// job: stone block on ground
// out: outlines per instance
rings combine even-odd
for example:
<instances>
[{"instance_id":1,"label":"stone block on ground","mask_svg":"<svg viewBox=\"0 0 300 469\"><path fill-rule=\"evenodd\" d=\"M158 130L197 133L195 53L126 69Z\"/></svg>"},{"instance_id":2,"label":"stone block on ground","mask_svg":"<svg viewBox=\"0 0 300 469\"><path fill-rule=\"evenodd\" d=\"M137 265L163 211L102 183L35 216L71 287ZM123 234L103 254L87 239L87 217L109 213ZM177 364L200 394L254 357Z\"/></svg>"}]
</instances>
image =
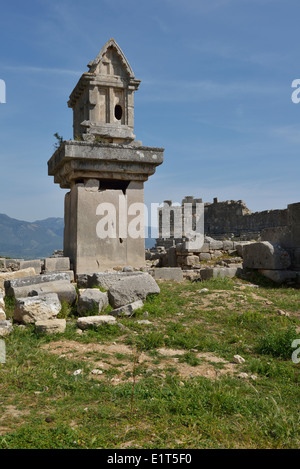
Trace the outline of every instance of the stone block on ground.
<instances>
[{"instance_id":1,"label":"stone block on ground","mask_svg":"<svg viewBox=\"0 0 300 469\"><path fill-rule=\"evenodd\" d=\"M278 245L265 241L262 242L252 243L243 247L243 262L244 268L257 269L276 270L287 269L291 265L291 261L290 256L287 251L283 249Z\"/></svg>"},{"instance_id":2,"label":"stone block on ground","mask_svg":"<svg viewBox=\"0 0 300 469\"><path fill-rule=\"evenodd\" d=\"M13 326L11 322L12 321L6 320L0 320L0 337L5 337L9 335L13 330Z\"/></svg>"},{"instance_id":3,"label":"stone block on ground","mask_svg":"<svg viewBox=\"0 0 300 469\"><path fill-rule=\"evenodd\" d=\"M80 315L84 315L86 313L91 312L89 313L99 314L104 309L108 306L108 297L107 293L102 293L99 289L96 288L92 289L86 289L80 292L79 294L77 306L77 311Z\"/></svg>"},{"instance_id":4,"label":"stone block on ground","mask_svg":"<svg viewBox=\"0 0 300 469\"><path fill-rule=\"evenodd\" d=\"M124 278L115 283L109 288L108 293L109 301L112 306L115 309L138 300L145 300L149 294L160 294L160 289L156 282L150 274L146 273L142 273L141 275Z\"/></svg>"},{"instance_id":5,"label":"stone block on ground","mask_svg":"<svg viewBox=\"0 0 300 469\"><path fill-rule=\"evenodd\" d=\"M30 285L22 287L15 288L11 288L10 290L15 298L42 296L51 293L56 293L61 303L64 301L72 305L76 302L77 296L75 286L67 281L61 280L62 281L47 282L34 285Z\"/></svg>"},{"instance_id":6,"label":"stone block on ground","mask_svg":"<svg viewBox=\"0 0 300 469\"><path fill-rule=\"evenodd\" d=\"M44 261L44 272L47 273L51 272L68 271L70 270L70 261L69 257L55 257L51 258L45 258Z\"/></svg>"},{"instance_id":7,"label":"stone block on ground","mask_svg":"<svg viewBox=\"0 0 300 469\"><path fill-rule=\"evenodd\" d=\"M64 319L51 319L49 320L39 320L35 322L35 331L38 333L51 334L60 333L64 333L66 328L66 320Z\"/></svg>"},{"instance_id":8,"label":"stone block on ground","mask_svg":"<svg viewBox=\"0 0 300 469\"><path fill-rule=\"evenodd\" d=\"M58 314L61 310L61 304L57 294L52 293L43 296L39 296L24 298L17 298L15 302L14 317L14 321L24 324L33 324L37 321L44 320L56 319Z\"/></svg>"},{"instance_id":9,"label":"stone block on ground","mask_svg":"<svg viewBox=\"0 0 300 469\"><path fill-rule=\"evenodd\" d=\"M223 252L218 250L214 250L213 252L212 250L211 257L212 259L216 259L221 257L223 256Z\"/></svg>"},{"instance_id":10,"label":"stone block on ground","mask_svg":"<svg viewBox=\"0 0 300 469\"><path fill-rule=\"evenodd\" d=\"M122 272L133 272L134 270L132 266L124 266L122 270Z\"/></svg>"},{"instance_id":11,"label":"stone block on ground","mask_svg":"<svg viewBox=\"0 0 300 469\"><path fill-rule=\"evenodd\" d=\"M142 272L100 272L91 274L87 273L78 274L76 277L77 283L78 288L86 288L101 287L108 290L113 284L123 279L128 277L132 277L142 275Z\"/></svg>"},{"instance_id":12,"label":"stone block on ground","mask_svg":"<svg viewBox=\"0 0 300 469\"><path fill-rule=\"evenodd\" d=\"M3 292L4 288L4 283L6 280L17 279L25 277L34 276L36 275L35 269L33 267L29 267L29 268L24 269L13 272L0 272L0 291L2 290Z\"/></svg>"},{"instance_id":13,"label":"stone block on ground","mask_svg":"<svg viewBox=\"0 0 300 469\"><path fill-rule=\"evenodd\" d=\"M113 316L118 317L122 316L131 317L137 309L142 308L144 303L143 302L142 300L139 300L134 302L116 309L112 310L109 314Z\"/></svg>"},{"instance_id":14,"label":"stone block on ground","mask_svg":"<svg viewBox=\"0 0 300 469\"><path fill-rule=\"evenodd\" d=\"M260 270L260 271L263 275L271 280L276 283L281 284L287 281L291 280L295 280L300 277L300 272L287 270Z\"/></svg>"},{"instance_id":15,"label":"stone block on ground","mask_svg":"<svg viewBox=\"0 0 300 469\"><path fill-rule=\"evenodd\" d=\"M185 256L184 261L184 265L187 266L192 267L199 264L199 256L195 255L187 255L189 256Z\"/></svg>"},{"instance_id":16,"label":"stone block on ground","mask_svg":"<svg viewBox=\"0 0 300 469\"><path fill-rule=\"evenodd\" d=\"M209 243L210 247L210 250L223 250L223 241L216 240L212 239Z\"/></svg>"},{"instance_id":17,"label":"stone block on ground","mask_svg":"<svg viewBox=\"0 0 300 469\"><path fill-rule=\"evenodd\" d=\"M223 243L223 250L228 251L234 250L233 249L234 245L233 241L228 240L224 240Z\"/></svg>"},{"instance_id":18,"label":"stone block on ground","mask_svg":"<svg viewBox=\"0 0 300 469\"><path fill-rule=\"evenodd\" d=\"M227 277L232 278L241 274L243 270L241 265L237 265L239 266L229 267L217 267L202 269L200 271L200 275L202 280L207 280L213 278L225 278Z\"/></svg>"},{"instance_id":19,"label":"stone block on ground","mask_svg":"<svg viewBox=\"0 0 300 469\"><path fill-rule=\"evenodd\" d=\"M182 270L180 267L168 267L164 268L165 267L161 268L154 269L154 279L159 280L171 280L179 282L181 282L184 280ZM199 258L198 261L199 263Z\"/></svg>"},{"instance_id":20,"label":"stone block on ground","mask_svg":"<svg viewBox=\"0 0 300 469\"><path fill-rule=\"evenodd\" d=\"M59 281L63 281L72 282L74 279L74 271L68 271L66 272L55 272L47 274L31 276L21 278L17 279L9 279L5 281L4 285L5 291L7 296L13 296L13 289L23 287L45 283L50 282Z\"/></svg>"},{"instance_id":21,"label":"stone block on ground","mask_svg":"<svg viewBox=\"0 0 300 469\"><path fill-rule=\"evenodd\" d=\"M84 330L98 327L102 325L109 324L111 325L116 324L116 318L110 315L99 315L97 316L92 316L82 317L78 318L77 323L77 327L82 330Z\"/></svg>"},{"instance_id":22,"label":"stone block on ground","mask_svg":"<svg viewBox=\"0 0 300 469\"><path fill-rule=\"evenodd\" d=\"M251 241L240 241L238 242L234 242L234 248L237 252L240 257L243 257L243 251L244 247L248 245L253 244Z\"/></svg>"},{"instance_id":23,"label":"stone block on ground","mask_svg":"<svg viewBox=\"0 0 300 469\"><path fill-rule=\"evenodd\" d=\"M202 253L200 253L199 257L200 261L206 261L211 260L211 254L207 252L208 253L204 252Z\"/></svg>"},{"instance_id":24,"label":"stone block on ground","mask_svg":"<svg viewBox=\"0 0 300 469\"><path fill-rule=\"evenodd\" d=\"M41 273L42 267L42 261L40 260L30 260L26 261L20 261L20 269L23 270L30 267L34 268L36 275L38 275Z\"/></svg>"}]
</instances>

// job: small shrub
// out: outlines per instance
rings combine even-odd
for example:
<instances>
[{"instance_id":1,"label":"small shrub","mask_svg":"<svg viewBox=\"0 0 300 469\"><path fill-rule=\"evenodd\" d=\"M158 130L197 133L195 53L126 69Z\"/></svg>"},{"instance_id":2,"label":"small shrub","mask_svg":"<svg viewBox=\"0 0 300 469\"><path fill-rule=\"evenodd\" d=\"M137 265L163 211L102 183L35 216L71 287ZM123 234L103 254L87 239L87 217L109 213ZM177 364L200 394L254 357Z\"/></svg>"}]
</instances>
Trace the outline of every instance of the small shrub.
<instances>
[{"instance_id":1,"label":"small shrub","mask_svg":"<svg viewBox=\"0 0 300 469\"><path fill-rule=\"evenodd\" d=\"M54 136L56 139L56 141L54 145L54 149L57 150L63 142L64 140L62 136L61 136L56 132L54 135Z\"/></svg>"},{"instance_id":2,"label":"small shrub","mask_svg":"<svg viewBox=\"0 0 300 469\"><path fill-rule=\"evenodd\" d=\"M5 312L8 319L12 318L14 314L15 302L15 297L5 296L4 300L5 306Z\"/></svg>"},{"instance_id":3,"label":"small shrub","mask_svg":"<svg viewBox=\"0 0 300 469\"><path fill-rule=\"evenodd\" d=\"M256 347L256 351L261 354L272 355L270 356L286 359L291 359L292 354L294 350L291 346L292 342L297 338L297 334L294 327L290 327L285 330L281 330L268 333L263 337L260 338Z\"/></svg>"}]
</instances>

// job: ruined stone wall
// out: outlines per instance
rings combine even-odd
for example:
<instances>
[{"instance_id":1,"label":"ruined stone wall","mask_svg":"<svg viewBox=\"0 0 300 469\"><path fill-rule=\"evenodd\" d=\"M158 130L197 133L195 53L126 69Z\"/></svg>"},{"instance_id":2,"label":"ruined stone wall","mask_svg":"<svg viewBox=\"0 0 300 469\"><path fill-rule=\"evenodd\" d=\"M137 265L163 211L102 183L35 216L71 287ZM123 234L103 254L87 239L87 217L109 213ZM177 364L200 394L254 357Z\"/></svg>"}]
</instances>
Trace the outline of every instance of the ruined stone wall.
<instances>
[{"instance_id":1,"label":"ruined stone wall","mask_svg":"<svg viewBox=\"0 0 300 469\"><path fill-rule=\"evenodd\" d=\"M228 201L222 202L216 201L212 204L205 204L205 233L212 236L219 235L217 236L224 235L224 237L238 237L252 234L254 240L258 236L263 229L280 226L285 226L287 223L287 210L270 210L252 213L247 207L243 201L239 200L240 201Z\"/></svg>"},{"instance_id":2,"label":"ruined stone wall","mask_svg":"<svg viewBox=\"0 0 300 469\"><path fill-rule=\"evenodd\" d=\"M269 228L288 226L288 209L269 210L251 213L244 201L240 200L236 201L232 200L220 202L216 197L213 203L204 203L204 230L205 234L216 239L225 239L238 238L246 240L255 240L259 239L262 231ZM168 247L175 245L180 242L180 238L173 236L173 227L171 226L170 232L171 236L167 239L163 232L160 228L157 245ZM161 207L158 214L159 218L159 225L161 225L161 217L165 210L171 208L177 211L181 207L174 207L171 201L165 201L164 207ZM181 211L185 202L195 204L203 199L194 199L191 195L182 200Z\"/></svg>"}]
</instances>

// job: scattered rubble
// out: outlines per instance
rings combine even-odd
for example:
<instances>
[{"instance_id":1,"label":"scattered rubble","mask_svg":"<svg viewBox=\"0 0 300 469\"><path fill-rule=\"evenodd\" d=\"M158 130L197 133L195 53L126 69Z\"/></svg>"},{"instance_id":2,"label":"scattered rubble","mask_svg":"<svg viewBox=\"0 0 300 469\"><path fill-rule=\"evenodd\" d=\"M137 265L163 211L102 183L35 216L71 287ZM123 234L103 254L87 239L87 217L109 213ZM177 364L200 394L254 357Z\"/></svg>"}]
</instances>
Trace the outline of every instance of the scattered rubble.
<instances>
[{"instance_id":1,"label":"scattered rubble","mask_svg":"<svg viewBox=\"0 0 300 469\"><path fill-rule=\"evenodd\" d=\"M61 304L58 297L57 293L51 293L41 296L28 297L20 298L16 298L15 303L14 315L13 317L14 321L23 324L34 324L38 321L56 319L61 310Z\"/></svg>"},{"instance_id":2,"label":"scattered rubble","mask_svg":"<svg viewBox=\"0 0 300 469\"><path fill-rule=\"evenodd\" d=\"M245 359L239 355L234 355L233 360L234 363L241 364L245 363Z\"/></svg>"},{"instance_id":3,"label":"scattered rubble","mask_svg":"<svg viewBox=\"0 0 300 469\"><path fill-rule=\"evenodd\" d=\"M145 300L149 294L160 294L160 289L155 281L152 276L147 273L142 273L144 274L133 277L124 278L115 283L109 288L108 293L109 302L115 309L120 307L134 302L138 300Z\"/></svg>"},{"instance_id":4,"label":"scattered rubble","mask_svg":"<svg viewBox=\"0 0 300 469\"><path fill-rule=\"evenodd\" d=\"M52 319L50 320L39 320L35 322L35 330L37 333L52 334L60 333L64 333L66 329L66 320L64 319Z\"/></svg>"},{"instance_id":5,"label":"scattered rubble","mask_svg":"<svg viewBox=\"0 0 300 469\"><path fill-rule=\"evenodd\" d=\"M82 330L84 330L92 328L96 328L100 326L105 324L109 324L111 325L116 324L116 320L113 316L109 315L100 315L96 316L92 316L82 317L78 318L77 323L77 327Z\"/></svg>"},{"instance_id":6,"label":"scattered rubble","mask_svg":"<svg viewBox=\"0 0 300 469\"><path fill-rule=\"evenodd\" d=\"M96 311L98 312L94 314L100 314L108 305L108 297L107 293L102 293L99 289L95 288L96 289L90 289L80 290L79 292L77 306L77 311L79 315L83 315L89 312L98 310Z\"/></svg>"}]
</instances>

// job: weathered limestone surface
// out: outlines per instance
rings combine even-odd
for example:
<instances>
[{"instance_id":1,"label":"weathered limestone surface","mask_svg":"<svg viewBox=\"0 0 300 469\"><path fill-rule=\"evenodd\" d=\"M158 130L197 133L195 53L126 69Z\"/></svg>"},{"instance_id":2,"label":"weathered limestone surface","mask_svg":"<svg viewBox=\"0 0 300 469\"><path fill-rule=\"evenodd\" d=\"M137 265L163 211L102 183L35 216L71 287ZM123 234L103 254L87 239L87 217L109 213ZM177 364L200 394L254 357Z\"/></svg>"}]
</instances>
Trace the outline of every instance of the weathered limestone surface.
<instances>
[{"instance_id":1,"label":"weathered limestone surface","mask_svg":"<svg viewBox=\"0 0 300 469\"><path fill-rule=\"evenodd\" d=\"M39 275L20 278L18 279L10 279L6 280L4 284L5 290L6 295L10 296L14 296L13 288L18 288L35 285L48 282L63 281L70 282L74 280L74 274L72 270L67 272L63 272L59 273L55 272L50 274Z\"/></svg>"},{"instance_id":2,"label":"weathered limestone surface","mask_svg":"<svg viewBox=\"0 0 300 469\"><path fill-rule=\"evenodd\" d=\"M142 272L99 272L91 274L79 274L76 276L77 282L77 286L80 288L86 288L101 287L108 290L113 284L124 278L133 276L142 275Z\"/></svg>"},{"instance_id":3,"label":"weathered limestone surface","mask_svg":"<svg viewBox=\"0 0 300 469\"><path fill-rule=\"evenodd\" d=\"M278 245L272 244L270 242L264 241L265 242L254 243L244 246L243 251L243 264L245 268L258 269L274 270L287 269L291 264L291 260L288 252L283 249Z\"/></svg>"},{"instance_id":4,"label":"weathered limestone surface","mask_svg":"<svg viewBox=\"0 0 300 469\"><path fill-rule=\"evenodd\" d=\"M206 261L211 260L212 257L210 253L200 253L199 257L200 261Z\"/></svg>"},{"instance_id":5,"label":"weathered limestone surface","mask_svg":"<svg viewBox=\"0 0 300 469\"><path fill-rule=\"evenodd\" d=\"M66 281L62 280L61 281L47 282L39 284L34 285L30 285L22 287L14 288L11 287L12 296L16 298L34 297L38 295L42 296L46 294L52 293L56 293L60 301L61 302L65 301L70 304L74 304L77 298L76 290L74 285Z\"/></svg>"},{"instance_id":6,"label":"weathered limestone surface","mask_svg":"<svg viewBox=\"0 0 300 469\"><path fill-rule=\"evenodd\" d=\"M243 257L243 253L244 247L251 244L251 242L249 241L242 241L240 242L234 242L234 247L237 252L239 256Z\"/></svg>"},{"instance_id":7,"label":"weathered limestone surface","mask_svg":"<svg viewBox=\"0 0 300 469\"><path fill-rule=\"evenodd\" d=\"M0 272L0 290L4 291L4 283L6 280L17 279L25 277L32 276L36 275L35 269L32 267L24 269L13 272Z\"/></svg>"},{"instance_id":8,"label":"weathered limestone surface","mask_svg":"<svg viewBox=\"0 0 300 469\"><path fill-rule=\"evenodd\" d=\"M110 315L98 315L96 316L90 316L78 318L77 322L77 326L78 328L83 330L96 327L107 324L112 324L110 325L116 324L116 318Z\"/></svg>"},{"instance_id":9,"label":"weathered limestone surface","mask_svg":"<svg viewBox=\"0 0 300 469\"><path fill-rule=\"evenodd\" d=\"M166 268L163 267L158 269L154 269L154 279L159 280L172 280L180 282L184 281L183 280L183 276L182 269L178 267L174 267L174 268L170 267L166 267ZM199 263L199 259L198 257L198 261Z\"/></svg>"},{"instance_id":10,"label":"weathered limestone surface","mask_svg":"<svg viewBox=\"0 0 300 469\"><path fill-rule=\"evenodd\" d=\"M116 317L122 316L126 316L131 317L137 309L142 308L144 303L143 302L142 300L137 300L137 301L113 310L109 314Z\"/></svg>"},{"instance_id":11,"label":"weathered limestone surface","mask_svg":"<svg viewBox=\"0 0 300 469\"><path fill-rule=\"evenodd\" d=\"M33 324L39 320L46 320L55 319L59 313L61 309L61 304L57 294L52 293L43 296L35 297L21 298L17 298L15 302L14 317L14 321L24 324Z\"/></svg>"},{"instance_id":12,"label":"weathered limestone surface","mask_svg":"<svg viewBox=\"0 0 300 469\"><path fill-rule=\"evenodd\" d=\"M6 320L0 320L0 337L5 337L9 335L13 330L13 326L11 322L12 321Z\"/></svg>"},{"instance_id":13,"label":"weathered limestone surface","mask_svg":"<svg viewBox=\"0 0 300 469\"><path fill-rule=\"evenodd\" d=\"M35 323L35 331L38 333L51 334L60 333L64 333L66 328L66 320L64 319L51 319L49 320L37 320Z\"/></svg>"},{"instance_id":14,"label":"weathered limestone surface","mask_svg":"<svg viewBox=\"0 0 300 469\"><path fill-rule=\"evenodd\" d=\"M40 260L30 260L26 261L20 261L20 269L22 270L30 267L34 268L35 272L37 275L41 273L42 265L42 261Z\"/></svg>"},{"instance_id":15,"label":"weathered limestone surface","mask_svg":"<svg viewBox=\"0 0 300 469\"><path fill-rule=\"evenodd\" d=\"M78 297L77 310L80 315L83 315L84 313L97 311L100 314L102 310L108 306L108 297L107 293L102 293L99 289L95 288L96 289L87 289L80 292ZM97 314L96 312L93 314Z\"/></svg>"},{"instance_id":16,"label":"weathered limestone surface","mask_svg":"<svg viewBox=\"0 0 300 469\"><path fill-rule=\"evenodd\" d=\"M200 271L200 275L202 280L206 280L212 278L224 278L228 277L231 278L237 276L239 276L243 271L242 265L237 265L234 267L217 267L201 269Z\"/></svg>"},{"instance_id":17,"label":"weathered limestone surface","mask_svg":"<svg viewBox=\"0 0 300 469\"><path fill-rule=\"evenodd\" d=\"M51 272L68 271L70 270L70 259L67 257L56 257L52 258L45 258L44 263L44 269L45 273Z\"/></svg>"},{"instance_id":18,"label":"weathered limestone surface","mask_svg":"<svg viewBox=\"0 0 300 469\"><path fill-rule=\"evenodd\" d=\"M114 284L108 291L109 302L115 309L138 300L145 300L149 294L160 294L160 288L152 277L149 274L145 273L138 276L125 278Z\"/></svg>"}]
</instances>

